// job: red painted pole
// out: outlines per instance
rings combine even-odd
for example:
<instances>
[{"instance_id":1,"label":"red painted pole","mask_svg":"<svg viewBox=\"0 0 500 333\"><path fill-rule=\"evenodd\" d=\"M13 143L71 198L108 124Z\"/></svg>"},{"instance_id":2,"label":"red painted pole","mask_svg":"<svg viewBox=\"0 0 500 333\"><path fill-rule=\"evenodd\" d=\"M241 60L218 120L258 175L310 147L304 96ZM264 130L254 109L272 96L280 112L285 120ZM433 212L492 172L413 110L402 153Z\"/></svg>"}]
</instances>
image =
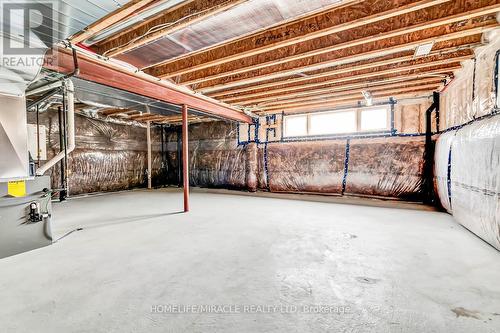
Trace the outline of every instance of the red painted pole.
<instances>
[{"instance_id":1,"label":"red painted pole","mask_svg":"<svg viewBox=\"0 0 500 333\"><path fill-rule=\"evenodd\" d=\"M189 212L189 172L188 143L188 109L187 105L183 105L182 108L182 151L183 173L183 180L184 202L184 212Z\"/></svg>"}]
</instances>

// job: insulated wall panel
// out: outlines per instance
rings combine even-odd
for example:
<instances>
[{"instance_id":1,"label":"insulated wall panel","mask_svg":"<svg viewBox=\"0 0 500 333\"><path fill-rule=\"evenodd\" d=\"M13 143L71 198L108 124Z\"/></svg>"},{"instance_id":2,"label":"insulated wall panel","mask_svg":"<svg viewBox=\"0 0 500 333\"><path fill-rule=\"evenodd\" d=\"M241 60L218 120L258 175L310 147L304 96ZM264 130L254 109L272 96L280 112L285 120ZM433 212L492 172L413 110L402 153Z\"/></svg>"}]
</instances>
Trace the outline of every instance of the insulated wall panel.
<instances>
[{"instance_id":1,"label":"insulated wall panel","mask_svg":"<svg viewBox=\"0 0 500 333\"><path fill-rule=\"evenodd\" d=\"M482 120L462 128L457 132L452 144L451 163L451 209L454 216L457 221L471 231L495 247L500 250L500 119L499 116ZM441 140L441 145L446 144L446 140Z\"/></svg>"},{"instance_id":2,"label":"insulated wall panel","mask_svg":"<svg viewBox=\"0 0 500 333\"><path fill-rule=\"evenodd\" d=\"M393 138L365 139L351 140L350 155L346 187L346 193L389 197L415 200L420 198L422 194L422 187L425 143L422 137L408 138L397 137Z\"/></svg>"},{"instance_id":3,"label":"insulated wall panel","mask_svg":"<svg viewBox=\"0 0 500 333\"><path fill-rule=\"evenodd\" d=\"M124 190L144 186L146 182L147 156L146 131L144 127L117 124L76 114L75 118L76 138L76 148L68 157L68 174L69 194L72 195L97 192ZM40 114L40 123L47 127L47 154L49 159L60 151L58 117L57 111L49 110ZM166 172L161 166L160 142L159 131L153 127L152 132L152 163L153 185L160 185L162 176ZM58 164L49 170L50 171L53 188L60 188L60 168ZM35 123L35 113L29 113L29 123Z\"/></svg>"},{"instance_id":4,"label":"insulated wall panel","mask_svg":"<svg viewBox=\"0 0 500 333\"><path fill-rule=\"evenodd\" d=\"M437 141L435 152L435 166L434 170L435 180L435 189L442 207L451 213L450 196L449 198L450 191L448 190L450 178L449 178L451 169L449 167L449 163L451 163L451 155L450 157L452 143L455 136L455 131L451 131L441 135Z\"/></svg>"},{"instance_id":5,"label":"insulated wall panel","mask_svg":"<svg viewBox=\"0 0 500 333\"><path fill-rule=\"evenodd\" d=\"M237 130L236 125L223 122L214 122L210 125L206 124L195 124L189 126L189 167L190 183L192 186L209 187L223 187L235 189L247 189L247 151L245 146L238 147L237 142Z\"/></svg>"},{"instance_id":6,"label":"insulated wall panel","mask_svg":"<svg viewBox=\"0 0 500 333\"><path fill-rule=\"evenodd\" d=\"M346 140L338 140L336 141L298 142L290 143L272 143L268 145L267 158L267 169L269 181L269 189L272 191L332 193L341 194L345 160Z\"/></svg>"},{"instance_id":7,"label":"insulated wall panel","mask_svg":"<svg viewBox=\"0 0 500 333\"><path fill-rule=\"evenodd\" d=\"M219 121L189 125L190 155L190 184L194 186L227 188L254 191L259 189L274 192L288 192L342 195L345 186L346 194L375 196L409 200L422 200L422 192L424 136L406 137L359 138L347 140L338 138L289 141L252 142L238 143L238 125ZM177 136L178 128L171 128L169 138L169 158L168 165L177 166ZM177 177L173 177L173 184L177 184ZM345 158L348 151L350 158Z\"/></svg>"}]
</instances>

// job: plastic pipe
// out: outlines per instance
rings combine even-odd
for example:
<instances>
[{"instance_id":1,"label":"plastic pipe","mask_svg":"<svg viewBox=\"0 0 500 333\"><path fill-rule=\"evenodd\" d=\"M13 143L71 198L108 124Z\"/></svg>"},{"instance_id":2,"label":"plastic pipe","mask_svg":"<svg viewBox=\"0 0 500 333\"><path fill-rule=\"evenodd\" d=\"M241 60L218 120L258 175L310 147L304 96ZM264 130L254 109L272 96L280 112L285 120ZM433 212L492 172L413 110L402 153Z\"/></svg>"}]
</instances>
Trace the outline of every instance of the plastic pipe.
<instances>
[{"instance_id":1,"label":"plastic pipe","mask_svg":"<svg viewBox=\"0 0 500 333\"><path fill-rule=\"evenodd\" d=\"M75 148L75 125L74 102L74 86L71 80L67 80L65 83L65 88L67 99L67 115L68 137L67 154L71 153ZM65 157L65 152L61 151L45 164L36 170L36 176L41 176L48 170Z\"/></svg>"}]
</instances>

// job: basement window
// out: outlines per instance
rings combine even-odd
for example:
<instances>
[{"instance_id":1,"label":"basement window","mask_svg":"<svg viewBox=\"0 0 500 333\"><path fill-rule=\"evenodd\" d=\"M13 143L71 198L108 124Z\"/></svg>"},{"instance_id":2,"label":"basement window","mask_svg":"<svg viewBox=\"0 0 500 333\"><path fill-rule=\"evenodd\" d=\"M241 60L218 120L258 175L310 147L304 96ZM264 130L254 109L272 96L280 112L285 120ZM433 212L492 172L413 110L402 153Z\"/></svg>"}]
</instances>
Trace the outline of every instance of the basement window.
<instances>
[{"instance_id":1,"label":"basement window","mask_svg":"<svg viewBox=\"0 0 500 333\"><path fill-rule=\"evenodd\" d=\"M298 116L286 116L284 120L284 131L286 136L306 136L308 132L308 119L307 115L300 115Z\"/></svg>"},{"instance_id":2,"label":"basement window","mask_svg":"<svg viewBox=\"0 0 500 333\"><path fill-rule=\"evenodd\" d=\"M375 109L367 109L361 110L360 115L361 120L360 123L360 131L374 131L385 130L389 129L389 113L387 108L377 108Z\"/></svg>"},{"instance_id":3,"label":"basement window","mask_svg":"<svg viewBox=\"0 0 500 333\"><path fill-rule=\"evenodd\" d=\"M311 114L310 119L309 135L316 135L335 134L355 132L356 130L356 113L353 109L352 111L335 112Z\"/></svg>"},{"instance_id":4,"label":"basement window","mask_svg":"<svg viewBox=\"0 0 500 333\"><path fill-rule=\"evenodd\" d=\"M284 137L320 136L331 135L339 135L374 132L376 133L390 131L390 107L386 106L378 107L353 109L338 111L328 111L297 115L284 116Z\"/></svg>"}]
</instances>

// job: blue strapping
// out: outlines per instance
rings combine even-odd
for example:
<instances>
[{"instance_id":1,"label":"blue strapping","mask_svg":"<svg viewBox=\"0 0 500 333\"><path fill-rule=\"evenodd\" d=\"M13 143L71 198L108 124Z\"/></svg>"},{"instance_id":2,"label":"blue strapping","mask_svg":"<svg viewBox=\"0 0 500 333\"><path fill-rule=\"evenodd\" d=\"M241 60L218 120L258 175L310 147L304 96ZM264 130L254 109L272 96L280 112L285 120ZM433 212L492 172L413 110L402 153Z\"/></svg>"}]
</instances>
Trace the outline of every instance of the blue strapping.
<instances>
[{"instance_id":1,"label":"blue strapping","mask_svg":"<svg viewBox=\"0 0 500 333\"><path fill-rule=\"evenodd\" d=\"M391 96L390 101L390 116L391 130L391 134L395 135L397 132L397 131L395 127L395 102L393 98Z\"/></svg>"},{"instance_id":2,"label":"blue strapping","mask_svg":"<svg viewBox=\"0 0 500 333\"><path fill-rule=\"evenodd\" d=\"M280 140L275 140L285 143L312 141L322 141L337 140L358 139L384 138L395 137L414 137L425 136L425 133L406 133L388 132L383 132L365 133L361 135L354 133L355 134L314 136L294 137L284 137L282 136ZM500 109L494 108L491 113L474 119L466 123L448 128L444 130L432 133L433 135L446 133L451 131L455 131L473 123L488 118L500 115ZM261 142L258 137L258 134L260 125L258 121L255 124L255 130L256 136L254 141L244 142L238 142L238 145L245 145L251 142L255 142L258 144L264 144L270 141L266 132L266 142ZM266 123L268 123L271 118L276 119L275 115L271 116L266 116ZM275 129L268 129L268 130L273 130L275 134Z\"/></svg>"},{"instance_id":3,"label":"blue strapping","mask_svg":"<svg viewBox=\"0 0 500 333\"><path fill-rule=\"evenodd\" d=\"M347 139L346 144L345 156L344 167L344 171L342 185L342 195L344 195L346 189L346 185L348 173L349 160L350 156L350 139Z\"/></svg>"},{"instance_id":4,"label":"blue strapping","mask_svg":"<svg viewBox=\"0 0 500 333\"><path fill-rule=\"evenodd\" d=\"M248 142L249 142L251 141L250 137L251 138L250 134L251 132L251 126L254 126L252 125L248 125L248 131L247 136L248 134L247 138L248 136Z\"/></svg>"},{"instance_id":5,"label":"blue strapping","mask_svg":"<svg viewBox=\"0 0 500 333\"><path fill-rule=\"evenodd\" d=\"M237 126L237 146L240 146L241 145L240 138L240 129L241 123L238 123Z\"/></svg>"},{"instance_id":6,"label":"blue strapping","mask_svg":"<svg viewBox=\"0 0 500 333\"><path fill-rule=\"evenodd\" d=\"M260 142L259 137L259 131L260 123L258 118L254 118L253 120L254 126L254 142L256 142L258 144Z\"/></svg>"},{"instance_id":7,"label":"blue strapping","mask_svg":"<svg viewBox=\"0 0 500 333\"><path fill-rule=\"evenodd\" d=\"M266 187L269 192L270 190L269 182L270 176L269 178L268 163L268 146L267 141L264 145L264 169L266 180Z\"/></svg>"},{"instance_id":8,"label":"blue strapping","mask_svg":"<svg viewBox=\"0 0 500 333\"><path fill-rule=\"evenodd\" d=\"M447 172L447 183L448 197L450 208L450 210L452 206L451 197L451 182L452 162L452 144L450 144L448 159Z\"/></svg>"}]
</instances>

